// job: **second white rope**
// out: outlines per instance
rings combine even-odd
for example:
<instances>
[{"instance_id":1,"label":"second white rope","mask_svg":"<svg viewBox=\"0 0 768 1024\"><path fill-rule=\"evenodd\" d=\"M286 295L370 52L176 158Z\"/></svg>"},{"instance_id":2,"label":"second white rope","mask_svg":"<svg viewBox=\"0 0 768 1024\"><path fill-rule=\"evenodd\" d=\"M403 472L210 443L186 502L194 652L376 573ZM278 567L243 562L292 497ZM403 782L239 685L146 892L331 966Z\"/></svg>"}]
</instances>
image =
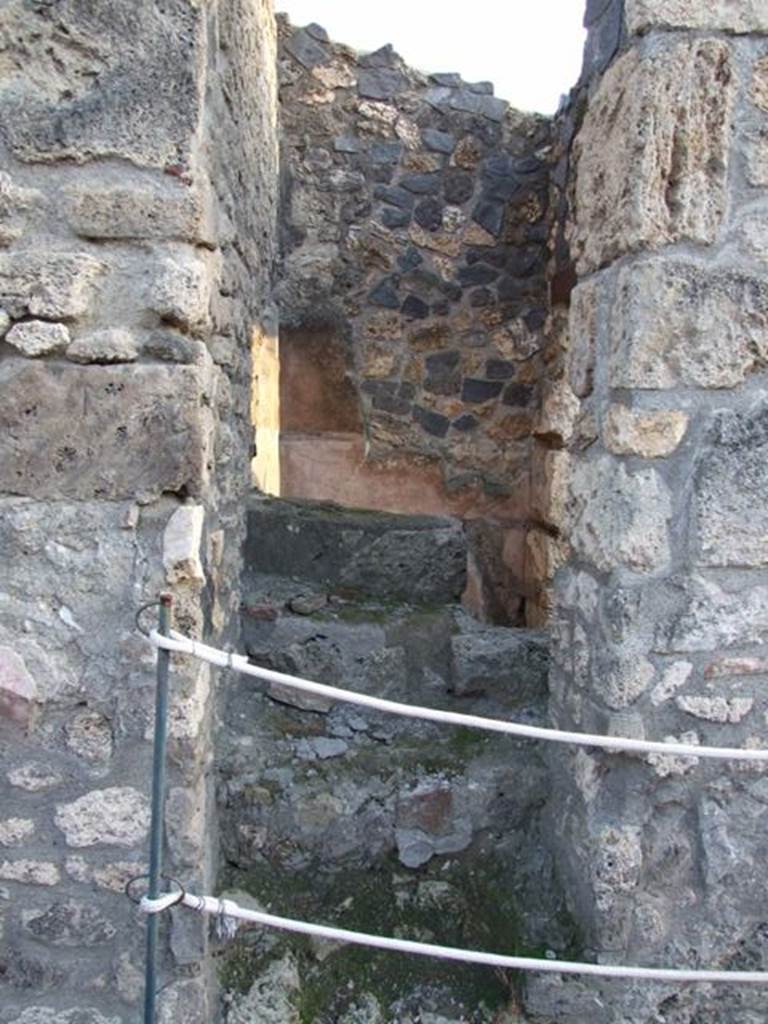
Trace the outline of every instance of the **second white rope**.
<instances>
[{"instance_id":1,"label":"second white rope","mask_svg":"<svg viewBox=\"0 0 768 1024\"><path fill-rule=\"evenodd\" d=\"M649 741L632 738L573 732L412 705L347 690L253 665L242 655L228 653L183 636L174 630L169 638L153 630L149 636L155 646L177 653L191 655L216 666L230 669L269 682L336 701L345 702L404 717L473 728L531 739L642 754L653 753L686 757L741 761L768 762L768 748L755 749L703 746L669 741Z\"/></svg>"}]
</instances>

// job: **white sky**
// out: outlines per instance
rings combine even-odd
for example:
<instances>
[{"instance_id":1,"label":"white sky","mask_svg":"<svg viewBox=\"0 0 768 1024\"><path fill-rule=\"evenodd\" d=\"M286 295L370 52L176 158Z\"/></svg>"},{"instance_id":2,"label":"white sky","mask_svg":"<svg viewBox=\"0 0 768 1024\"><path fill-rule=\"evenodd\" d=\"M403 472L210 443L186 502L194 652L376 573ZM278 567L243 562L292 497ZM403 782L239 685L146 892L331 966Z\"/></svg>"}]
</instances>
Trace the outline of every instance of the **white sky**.
<instances>
[{"instance_id":1,"label":"white sky","mask_svg":"<svg viewBox=\"0 0 768 1024\"><path fill-rule=\"evenodd\" d=\"M555 111L561 94L567 93L579 76L584 35L582 24L585 0L412 0L274 0L276 11L286 12L297 27L314 21L325 28L333 40L370 51L390 42L407 63L426 72L458 72L467 81L493 80L496 93L517 108L551 114Z\"/></svg>"}]
</instances>

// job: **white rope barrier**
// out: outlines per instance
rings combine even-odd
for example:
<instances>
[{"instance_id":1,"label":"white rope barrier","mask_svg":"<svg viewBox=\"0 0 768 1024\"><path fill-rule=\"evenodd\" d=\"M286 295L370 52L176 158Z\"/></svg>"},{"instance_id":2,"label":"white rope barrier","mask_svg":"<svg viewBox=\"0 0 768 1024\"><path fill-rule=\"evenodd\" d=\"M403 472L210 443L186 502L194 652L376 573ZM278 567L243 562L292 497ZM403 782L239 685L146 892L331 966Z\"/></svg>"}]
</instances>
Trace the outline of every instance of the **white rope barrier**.
<instances>
[{"instance_id":1,"label":"white rope barrier","mask_svg":"<svg viewBox=\"0 0 768 1024\"><path fill-rule=\"evenodd\" d=\"M186 906L197 911L226 919L240 920L267 927L329 940L398 952L506 969L610 978L666 982L678 984L689 982L744 984L768 984L768 972L653 968L588 963L497 954L367 934L341 928L308 923L242 907L234 901L189 893L174 892L154 900L143 898L138 906L147 914L158 913L175 904Z\"/></svg>"},{"instance_id":2,"label":"white rope barrier","mask_svg":"<svg viewBox=\"0 0 768 1024\"><path fill-rule=\"evenodd\" d=\"M173 652L190 655L219 667L226 668L269 682L336 701L345 702L404 717L478 729L538 740L643 754L653 753L685 757L760 762L768 762L768 749L754 749L705 746L668 741L649 741L631 738L567 731L412 705L354 692L253 665L245 656L222 651L172 631L170 637L164 637L154 630L149 635L154 646Z\"/></svg>"}]
</instances>

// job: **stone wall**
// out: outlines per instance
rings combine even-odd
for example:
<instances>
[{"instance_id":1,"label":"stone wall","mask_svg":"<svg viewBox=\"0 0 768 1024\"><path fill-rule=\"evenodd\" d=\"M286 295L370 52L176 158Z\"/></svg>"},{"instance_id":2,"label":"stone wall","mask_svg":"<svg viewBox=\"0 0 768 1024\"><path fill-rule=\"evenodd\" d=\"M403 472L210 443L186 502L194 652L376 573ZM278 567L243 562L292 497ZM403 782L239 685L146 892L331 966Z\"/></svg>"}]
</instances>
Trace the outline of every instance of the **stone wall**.
<instances>
[{"instance_id":1,"label":"stone wall","mask_svg":"<svg viewBox=\"0 0 768 1024\"><path fill-rule=\"evenodd\" d=\"M589 4L592 31L583 81L561 123L560 163L554 181L562 221L552 291L555 307L551 390L563 415L559 432L537 461L546 468L542 501L557 547L551 712L558 725L585 730L733 746L764 746L766 662L766 363L768 356L766 84L768 18L763 5L629 0ZM671 966L766 967L764 888L760 878L767 824L762 770L660 756L640 758L575 750L552 759L556 774L553 828L587 946L605 961ZM535 1020L669 1022L763 1020L763 999L749 990L663 986L548 984L533 981L528 1007Z\"/></svg>"},{"instance_id":2,"label":"stone wall","mask_svg":"<svg viewBox=\"0 0 768 1024\"><path fill-rule=\"evenodd\" d=\"M252 406L270 430L258 469L289 490L323 478L347 502L479 518L472 546L508 593L527 593L530 621L553 615L552 720L573 729L760 746L767 716L766 365L768 358L768 18L758 1L589 0L584 75L556 126L509 111L486 84L412 71L388 47L363 57L328 41L321 29L282 26L283 218L280 339L269 290L276 250L277 170L276 33L268 0L167 0L163 3L9 0L0 10L0 509L0 741L4 755L0 789L0 1021L4 1024L121 1024L135 1018L142 988L143 925L120 891L145 862L154 655L134 627L133 612L163 586L173 589L180 627L219 643L235 642ZM338 852L366 876L376 857L392 861L390 903L402 898L420 928L443 900L461 938L486 946L492 939L460 930L469 919L461 860L449 882L435 874L445 853L516 853L509 906L540 885L530 936L571 953L633 963L736 967L765 964L765 900L760 883L767 801L762 772L672 758L552 752L550 777L527 748L466 747L466 737L407 736L333 711L311 712L233 686L226 708L224 853L233 877L269 855L285 868L314 867L337 817L346 822ZM507 673L518 638L473 624L458 610L372 608L360 612L285 581L271 605L250 603L252 649L266 658L301 657L300 670L360 673L360 686L398 685L503 714L542 714L516 698ZM168 833L169 865L191 885L211 888L217 870L211 780L214 705L208 671L179 658L174 669ZM755 992L564 982L530 977L525 1012L535 1022L761 1022L765 1012ZM164 932L162 1020L206 1023L215 1017L205 924L174 913ZM326 762L350 753L355 783L328 799ZM559 905L548 833L585 949ZM475 657L486 675L493 654L498 693L476 692ZM276 440L287 422L293 444L285 461ZM421 881L397 881L423 855ZM251 344L271 374L251 375ZM266 744L257 762L249 710ZM271 770L271 790L248 772ZM330 882L319 910L337 906Z\"/></svg>"},{"instance_id":3,"label":"stone wall","mask_svg":"<svg viewBox=\"0 0 768 1024\"><path fill-rule=\"evenodd\" d=\"M494 95L491 83L465 83L455 74L426 75L407 67L390 46L364 56L331 41L317 25L297 30L280 18L280 72L282 167L282 269L280 281L280 494L334 500L348 505L432 514L447 513L505 524L508 536L495 541L499 564L506 538L506 569L515 575L518 594L525 574L523 551L529 512L530 449L541 376L542 327L545 323L550 119L516 112Z\"/></svg>"},{"instance_id":4,"label":"stone wall","mask_svg":"<svg viewBox=\"0 0 768 1024\"><path fill-rule=\"evenodd\" d=\"M0 369L0 546L3 568L0 602L0 807L0 1021L112 1024L135 1019L142 992L144 923L121 893L126 879L145 870L154 678L152 650L134 628L134 612L163 586L173 590L180 627L219 640L234 627L243 528L242 498L248 483L250 339L264 309L273 249L276 192L274 34L269 3L166 2L34 3L12 0L0 10ZM197 885L212 885L214 853L210 848L211 684L206 668L179 659L174 668L170 736L171 765L167 823L169 867ZM176 916L164 934L162 1021L210 1021L206 927Z\"/></svg>"}]
</instances>

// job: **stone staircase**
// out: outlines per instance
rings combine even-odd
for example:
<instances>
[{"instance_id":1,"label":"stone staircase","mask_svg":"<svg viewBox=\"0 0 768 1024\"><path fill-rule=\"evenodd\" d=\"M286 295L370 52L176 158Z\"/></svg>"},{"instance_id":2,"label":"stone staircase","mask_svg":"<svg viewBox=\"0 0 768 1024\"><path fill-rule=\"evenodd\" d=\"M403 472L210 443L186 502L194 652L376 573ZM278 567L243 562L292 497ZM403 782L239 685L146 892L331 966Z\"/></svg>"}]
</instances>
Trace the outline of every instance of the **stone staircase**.
<instances>
[{"instance_id":1,"label":"stone staircase","mask_svg":"<svg viewBox=\"0 0 768 1024\"><path fill-rule=\"evenodd\" d=\"M549 792L548 774L537 745L477 731L403 719L239 678L233 680L224 704L219 798L222 847L222 883L279 912L363 930L493 950L568 949L572 938L542 833L542 814ZM544 722L548 654L544 633L484 625L470 618L459 603L466 577L466 542L461 523L450 519L390 515L255 497L249 506L242 625L244 649L261 665L367 693L418 704L530 722ZM492 1021L498 1008L514 1000L514 981L489 971L377 953L261 935L243 938L226 954L223 980L232 1000L231 1020L262 1020L268 977L296 979L287 1023L326 1022Z\"/></svg>"}]
</instances>

